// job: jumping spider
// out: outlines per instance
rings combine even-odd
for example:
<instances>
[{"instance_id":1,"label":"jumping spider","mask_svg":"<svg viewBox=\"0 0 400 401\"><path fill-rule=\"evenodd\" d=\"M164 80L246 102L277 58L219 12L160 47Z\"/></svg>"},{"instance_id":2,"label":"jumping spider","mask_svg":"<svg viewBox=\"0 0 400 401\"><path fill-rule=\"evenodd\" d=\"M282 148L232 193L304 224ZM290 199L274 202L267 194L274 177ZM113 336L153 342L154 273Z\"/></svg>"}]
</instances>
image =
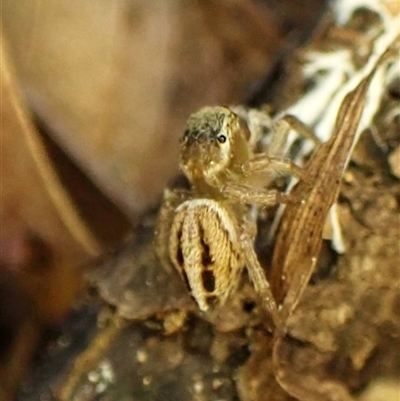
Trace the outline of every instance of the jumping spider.
<instances>
[{"instance_id":1,"label":"jumping spider","mask_svg":"<svg viewBox=\"0 0 400 401\"><path fill-rule=\"evenodd\" d=\"M290 201L290 195L268 187L277 173L290 173L304 181L308 177L301 168L282 156L290 126L283 118L275 126L273 136L265 153L257 152L261 137L260 124L246 124L242 118L230 108L217 106L204 108L189 117L181 142L180 168L191 183L191 191L167 190L164 195L164 202L161 209L157 229L157 251L163 262L172 263L179 272L187 286L190 293L202 311L213 309L223 304L238 284L242 270L246 266L250 278L264 305L276 324L279 320L278 309L267 280L253 247L256 231L256 222L251 210L252 205L265 207Z\"/></svg>"}]
</instances>

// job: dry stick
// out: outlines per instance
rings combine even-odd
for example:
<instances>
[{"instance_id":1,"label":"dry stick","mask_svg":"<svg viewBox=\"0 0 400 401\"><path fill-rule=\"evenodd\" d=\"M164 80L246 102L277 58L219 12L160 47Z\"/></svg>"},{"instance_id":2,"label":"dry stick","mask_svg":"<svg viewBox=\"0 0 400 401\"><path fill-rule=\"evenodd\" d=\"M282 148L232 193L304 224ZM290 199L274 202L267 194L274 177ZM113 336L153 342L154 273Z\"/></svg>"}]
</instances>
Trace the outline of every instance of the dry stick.
<instances>
[{"instance_id":1,"label":"dry stick","mask_svg":"<svg viewBox=\"0 0 400 401\"><path fill-rule=\"evenodd\" d=\"M108 323L107 327L103 328L100 332L96 334L94 340L92 340L87 349L76 358L71 369L66 378L63 382L56 396L57 401L69 401L73 399L73 394L83 375L87 373L104 354L106 350L110 347L110 344L120 331L122 328L126 327L127 322L123 319L115 316L113 316Z\"/></svg>"}]
</instances>

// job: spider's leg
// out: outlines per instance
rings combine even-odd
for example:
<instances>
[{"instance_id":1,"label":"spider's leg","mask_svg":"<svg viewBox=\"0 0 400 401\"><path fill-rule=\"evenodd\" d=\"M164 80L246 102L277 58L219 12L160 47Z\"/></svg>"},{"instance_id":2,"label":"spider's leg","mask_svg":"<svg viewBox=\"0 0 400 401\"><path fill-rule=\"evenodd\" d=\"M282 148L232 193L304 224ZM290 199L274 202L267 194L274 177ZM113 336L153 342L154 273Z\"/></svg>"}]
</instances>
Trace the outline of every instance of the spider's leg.
<instances>
[{"instance_id":1,"label":"spider's leg","mask_svg":"<svg viewBox=\"0 0 400 401\"><path fill-rule=\"evenodd\" d=\"M254 224L249 221L244 221L242 231L240 238L244 258L250 279L261 300L263 306L271 316L276 328L281 329L282 325L278 308L263 269L259 262L254 249L253 238L254 237L251 233L255 231Z\"/></svg>"},{"instance_id":2,"label":"spider's leg","mask_svg":"<svg viewBox=\"0 0 400 401\"><path fill-rule=\"evenodd\" d=\"M303 122L293 115L285 115L274 122L271 139L268 148L268 155L271 157L282 157L285 152L289 134L291 130L293 130L302 137L310 140L316 144L320 143L319 139L311 128L305 124Z\"/></svg>"},{"instance_id":3,"label":"spider's leg","mask_svg":"<svg viewBox=\"0 0 400 401\"><path fill-rule=\"evenodd\" d=\"M246 204L254 204L266 207L275 205L279 203L283 203L294 202L299 200L298 198L294 198L291 194L284 193L279 191L275 189L271 189L255 188L248 186L234 183L230 183L223 186L221 190L222 194L230 200Z\"/></svg>"},{"instance_id":4,"label":"spider's leg","mask_svg":"<svg viewBox=\"0 0 400 401\"><path fill-rule=\"evenodd\" d=\"M285 174L289 174L293 175L306 182L309 181L308 175L303 168L299 167L289 159L283 158L278 158L270 157L268 154L262 153L256 155L251 159L246 162L242 165L242 171L245 177L249 177L254 174L257 174L265 172L266 173L266 177L270 177L270 173Z\"/></svg>"}]
</instances>

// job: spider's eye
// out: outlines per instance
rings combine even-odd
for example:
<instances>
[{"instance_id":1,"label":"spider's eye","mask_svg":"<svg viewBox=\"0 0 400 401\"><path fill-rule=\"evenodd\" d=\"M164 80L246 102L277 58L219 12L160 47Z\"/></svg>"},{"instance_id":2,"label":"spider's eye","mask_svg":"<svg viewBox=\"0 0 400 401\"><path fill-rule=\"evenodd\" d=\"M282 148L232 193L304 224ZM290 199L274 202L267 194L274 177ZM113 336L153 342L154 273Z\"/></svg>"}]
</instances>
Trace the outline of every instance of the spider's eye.
<instances>
[{"instance_id":1,"label":"spider's eye","mask_svg":"<svg viewBox=\"0 0 400 401\"><path fill-rule=\"evenodd\" d=\"M219 135L217 138L218 142L223 143L225 143L227 139L225 135Z\"/></svg>"}]
</instances>

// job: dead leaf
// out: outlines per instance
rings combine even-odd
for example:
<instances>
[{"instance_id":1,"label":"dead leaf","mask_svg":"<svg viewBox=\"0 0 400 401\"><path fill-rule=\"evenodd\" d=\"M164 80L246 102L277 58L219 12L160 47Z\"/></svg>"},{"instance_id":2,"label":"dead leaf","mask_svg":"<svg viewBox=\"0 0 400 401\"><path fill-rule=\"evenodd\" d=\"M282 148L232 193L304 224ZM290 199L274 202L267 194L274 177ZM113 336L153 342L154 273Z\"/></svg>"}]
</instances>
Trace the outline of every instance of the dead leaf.
<instances>
[{"instance_id":1,"label":"dead leaf","mask_svg":"<svg viewBox=\"0 0 400 401\"><path fill-rule=\"evenodd\" d=\"M198 0L153 2L134 0L105 3L94 0L83 3L77 0L12 1L4 0L2 4L2 21L24 93L35 112L45 123L58 144L70 154L86 174L131 218L157 198L167 183L177 172L178 140L187 117L193 110L205 104L237 102L245 97L254 81L265 76L277 54L280 38L275 22L264 5L257 1L240 0L203 2Z\"/></svg>"},{"instance_id":2,"label":"dead leaf","mask_svg":"<svg viewBox=\"0 0 400 401\"><path fill-rule=\"evenodd\" d=\"M17 84L4 47L5 42L2 38L1 59L2 93L1 147L1 179L2 183L1 200L1 236L3 240L16 236L23 236L28 233L40 239L49 250L51 257L51 268L39 271L29 269L17 272L16 276L22 286L36 305L38 314L44 321L52 321L63 315L69 307L77 291L82 285L78 267L99 253L100 245L81 219L74 206L58 179L46 153L41 139L33 125L20 95Z\"/></svg>"},{"instance_id":3,"label":"dead leaf","mask_svg":"<svg viewBox=\"0 0 400 401\"><path fill-rule=\"evenodd\" d=\"M279 327L275 334L276 340L274 345L273 354L276 378L280 385L291 395L301 400L330 400L334 396L341 400L349 401L353 399L345 385L339 381L331 378L320 379L321 369L316 369L312 374L304 373L304 369L297 369L295 360L288 362L293 356L290 351L285 351L285 342L290 343L290 337L285 335L288 330L291 316L301 298L316 264L320 253L324 224L330 208L338 196L344 170L351 154L364 106L369 85L378 68L394 54L395 41L379 58L359 84L345 96L339 109L333 134L329 141L319 146L305 166L305 170L309 173L311 185L301 181L293 188L293 195L303 200L297 204L290 204L285 210L277 237L272 266L272 279L273 289L281 304L280 310L283 327ZM373 340L364 343L362 347L350 353L354 366L362 366L375 345ZM313 361L320 359L319 366L328 365L329 352L320 352L309 346L302 349L314 353ZM328 334L319 342L325 347L332 348L332 338L333 326L330 325ZM313 321L313 327L319 324L314 315L319 305L318 301L308 313ZM303 361L299 365L309 367L309 362ZM334 312L334 316L340 315Z\"/></svg>"},{"instance_id":4,"label":"dead leaf","mask_svg":"<svg viewBox=\"0 0 400 401\"><path fill-rule=\"evenodd\" d=\"M292 195L303 200L299 203L287 205L278 231L272 263L271 278L274 294L282 304L280 314L284 323L295 308L309 280L317 262L322 242L322 233L328 212L338 195L344 169L353 145L353 142L363 109L366 93L376 69L376 66L370 74L361 81L357 87L346 95L339 110L333 135L329 141L318 148L304 167L309 175L311 185L301 181L293 188Z\"/></svg>"}]
</instances>

